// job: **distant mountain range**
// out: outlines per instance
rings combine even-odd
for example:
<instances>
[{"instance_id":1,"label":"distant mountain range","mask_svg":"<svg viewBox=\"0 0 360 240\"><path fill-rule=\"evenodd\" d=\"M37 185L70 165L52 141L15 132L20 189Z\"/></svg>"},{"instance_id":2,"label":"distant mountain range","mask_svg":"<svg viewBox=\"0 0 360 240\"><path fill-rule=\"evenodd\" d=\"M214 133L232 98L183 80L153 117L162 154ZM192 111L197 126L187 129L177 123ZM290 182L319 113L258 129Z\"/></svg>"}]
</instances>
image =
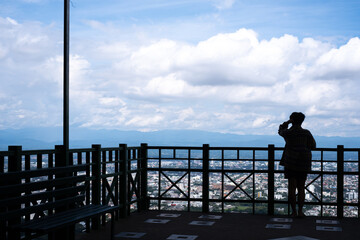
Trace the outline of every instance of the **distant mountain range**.
<instances>
[{"instance_id":1,"label":"distant mountain range","mask_svg":"<svg viewBox=\"0 0 360 240\"><path fill-rule=\"evenodd\" d=\"M210 144L210 146L229 146L252 147L264 147L270 144L275 144L275 146L284 146L284 141L279 135L242 135L194 130L166 130L150 132L110 130L98 130L82 128L70 128L70 148L89 148L93 144L100 144L104 147L115 147L124 142L130 146L136 146L142 143L147 143L152 146L156 145L165 146L163 145L174 146L200 146L203 144ZM56 145L62 144L62 127L47 128L36 128L0 130L0 150L7 150L9 145L22 145L24 149L52 149ZM355 147L360 148L360 137L331 137L315 136L318 147L336 147L336 145L343 145L346 147Z\"/></svg>"}]
</instances>

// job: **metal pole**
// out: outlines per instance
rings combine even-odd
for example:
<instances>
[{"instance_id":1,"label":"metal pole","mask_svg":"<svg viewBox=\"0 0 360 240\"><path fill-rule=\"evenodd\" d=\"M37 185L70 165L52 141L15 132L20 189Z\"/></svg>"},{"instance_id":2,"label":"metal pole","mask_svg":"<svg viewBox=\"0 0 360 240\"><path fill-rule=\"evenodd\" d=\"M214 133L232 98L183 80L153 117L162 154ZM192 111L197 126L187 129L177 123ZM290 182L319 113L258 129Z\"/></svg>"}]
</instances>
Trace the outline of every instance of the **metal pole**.
<instances>
[{"instance_id":1,"label":"metal pole","mask_svg":"<svg viewBox=\"0 0 360 240\"><path fill-rule=\"evenodd\" d=\"M275 158L275 145L271 144L269 144L268 147L268 171L269 169L268 176L268 215L274 215L274 189L275 191L274 182L274 168L275 162L274 164Z\"/></svg>"},{"instance_id":2,"label":"metal pole","mask_svg":"<svg viewBox=\"0 0 360 240\"><path fill-rule=\"evenodd\" d=\"M209 144L203 144L203 187L202 185L203 191L202 213L208 213L209 211L209 156Z\"/></svg>"},{"instance_id":3,"label":"metal pole","mask_svg":"<svg viewBox=\"0 0 360 240\"><path fill-rule=\"evenodd\" d=\"M64 0L64 47L63 58L64 56L63 64L64 62L63 71L63 81L64 79L63 88L63 144L65 148L65 153L66 153L65 157L67 160L68 156L69 146L69 52L70 20L70 0Z\"/></svg>"}]
</instances>

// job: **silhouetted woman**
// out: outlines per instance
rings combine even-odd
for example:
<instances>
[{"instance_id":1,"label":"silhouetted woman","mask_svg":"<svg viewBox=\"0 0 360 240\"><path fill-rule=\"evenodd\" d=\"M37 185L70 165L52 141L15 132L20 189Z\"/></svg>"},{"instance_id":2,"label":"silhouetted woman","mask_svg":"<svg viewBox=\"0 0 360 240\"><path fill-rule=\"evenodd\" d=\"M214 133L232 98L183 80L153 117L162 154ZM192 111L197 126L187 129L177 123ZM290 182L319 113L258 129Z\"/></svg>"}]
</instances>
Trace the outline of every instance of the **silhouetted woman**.
<instances>
[{"instance_id":1,"label":"silhouetted woman","mask_svg":"<svg viewBox=\"0 0 360 240\"><path fill-rule=\"evenodd\" d=\"M285 172L285 178L288 179L289 187L289 201L291 206L292 212L291 216L294 217L298 216L301 217L305 216L303 212L303 207L305 199L305 183L308 173L311 169L311 159L312 157L311 150L316 147L316 143L310 131L302 128L301 126L306 116L300 112L294 112L290 115L290 119L279 126L279 135L283 137L286 143L280 164L284 166ZM296 188L298 191L298 211L296 211ZM289 124L293 125L288 129Z\"/></svg>"}]
</instances>

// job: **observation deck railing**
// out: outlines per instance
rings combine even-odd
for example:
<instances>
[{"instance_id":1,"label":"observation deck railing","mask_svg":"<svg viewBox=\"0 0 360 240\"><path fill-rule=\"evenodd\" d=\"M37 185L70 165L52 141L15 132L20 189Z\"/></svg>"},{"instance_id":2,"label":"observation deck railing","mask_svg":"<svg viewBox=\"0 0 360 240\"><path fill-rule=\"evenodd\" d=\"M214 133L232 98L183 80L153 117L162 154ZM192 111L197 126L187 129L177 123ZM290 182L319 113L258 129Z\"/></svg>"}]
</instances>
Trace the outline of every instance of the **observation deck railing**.
<instances>
[{"instance_id":1,"label":"observation deck railing","mask_svg":"<svg viewBox=\"0 0 360 240\"><path fill-rule=\"evenodd\" d=\"M152 210L174 210L212 212L234 212L275 215L287 215L289 211L287 183L283 175L283 168L279 164L283 148L272 145L265 147L212 147L206 144L200 147L160 146L149 146L145 143L135 147L129 147L125 144L121 144L117 147L109 148L103 148L99 145L94 145L90 148L82 149L70 149L68 165L86 165L86 171L77 173L86 175L90 186L86 193L85 205L92 204L104 204L120 206L115 218L128 216L131 211ZM306 214L315 216L350 217L359 218L360 204L358 198L360 182L359 174L360 148L345 148L340 145L335 148L318 148L313 151L312 170L306 183L306 195L305 210ZM65 155L63 146L57 146L52 150L22 150L22 146L9 146L8 151L0 151L0 174L17 171L30 171L51 168L61 165ZM0 223L0 231L4 235L6 223ZM23 182L35 181L38 179L22 179ZM31 219L33 215L28 214L22 219ZM102 217L101 222L105 224L107 217ZM7 184L0 181L0 186ZM56 177L44 175L49 178ZM87 222L87 227L92 223Z\"/></svg>"},{"instance_id":2,"label":"observation deck railing","mask_svg":"<svg viewBox=\"0 0 360 240\"><path fill-rule=\"evenodd\" d=\"M278 165L284 148L271 145L264 147L211 147L206 144L201 147L148 147L148 196L150 200L150 209L213 212L238 212L258 214L289 214L287 182L284 178L283 166ZM312 170L306 182L306 195L305 210L307 215L338 217L359 217L359 203L358 199L359 187L359 174L360 148L345 148L340 145L335 148L317 148L313 152Z\"/></svg>"}]
</instances>

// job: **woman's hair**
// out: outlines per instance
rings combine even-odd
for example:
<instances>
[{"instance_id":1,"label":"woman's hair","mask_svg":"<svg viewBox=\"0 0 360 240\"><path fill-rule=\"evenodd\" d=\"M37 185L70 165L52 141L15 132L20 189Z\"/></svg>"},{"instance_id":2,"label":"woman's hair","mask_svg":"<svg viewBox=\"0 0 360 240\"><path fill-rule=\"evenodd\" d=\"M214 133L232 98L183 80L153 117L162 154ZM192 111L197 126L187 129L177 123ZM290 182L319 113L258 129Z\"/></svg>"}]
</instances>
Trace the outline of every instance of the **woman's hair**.
<instances>
[{"instance_id":1,"label":"woman's hair","mask_svg":"<svg viewBox=\"0 0 360 240\"><path fill-rule=\"evenodd\" d=\"M299 112L293 112L290 116L290 118L293 122L294 124L301 125L305 118L305 115L303 113Z\"/></svg>"}]
</instances>

